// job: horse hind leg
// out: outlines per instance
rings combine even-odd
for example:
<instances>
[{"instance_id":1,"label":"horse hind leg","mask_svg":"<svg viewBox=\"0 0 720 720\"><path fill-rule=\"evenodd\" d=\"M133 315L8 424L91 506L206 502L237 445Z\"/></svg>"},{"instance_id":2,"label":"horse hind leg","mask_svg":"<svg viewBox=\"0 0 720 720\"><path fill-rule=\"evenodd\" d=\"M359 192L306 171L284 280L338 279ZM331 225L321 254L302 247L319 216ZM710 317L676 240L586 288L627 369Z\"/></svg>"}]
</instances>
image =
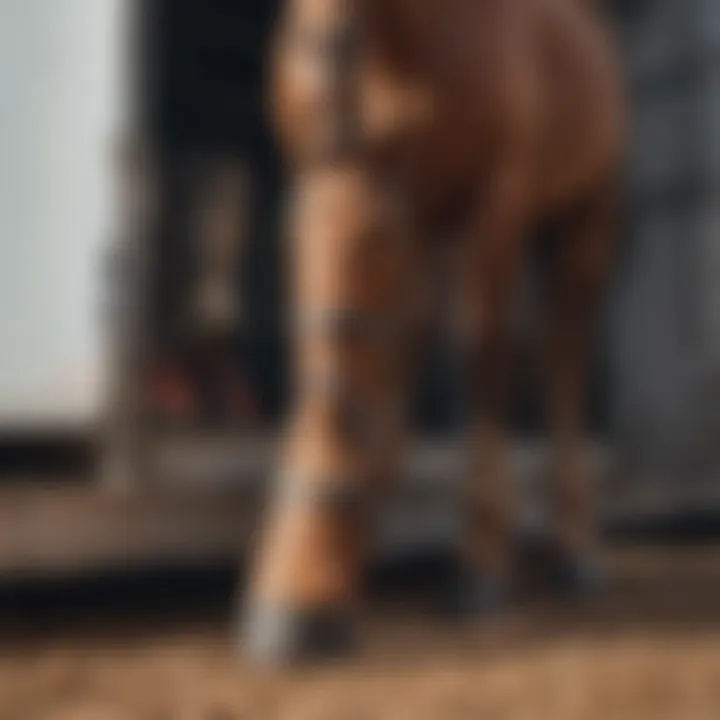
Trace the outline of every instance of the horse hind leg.
<instances>
[{"instance_id":1,"label":"horse hind leg","mask_svg":"<svg viewBox=\"0 0 720 720\"><path fill-rule=\"evenodd\" d=\"M614 213L614 194L611 188L603 187L566 217L560 225L554 265L551 269L545 355L547 387L547 412L551 438L549 494L551 514L551 533L556 556L555 579L560 588L571 592L582 593L592 591L600 582L597 554L596 521L597 492L592 460L586 440L586 419L592 346L597 317L610 264Z\"/></svg>"},{"instance_id":2,"label":"horse hind leg","mask_svg":"<svg viewBox=\"0 0 720 720\"><path fill-rule=\"evenodd\" d=\"M459 324L464 346L465 381L468 385L471 413L478 416L470 418L470 476L463 508L465 521L459 566L446 597L449 612L460 616L493 611L506 604L511 595L513 582L513 544L516 522L515 499L511 474L509 426L513 356L513 322L519 298L529 224L528 201L525 179L529 176L520 157L497 172L490 192L481 199L467 237L461 272L464 276L460 284L466 293L461 302Z\"/></svg>"}]
</instances>

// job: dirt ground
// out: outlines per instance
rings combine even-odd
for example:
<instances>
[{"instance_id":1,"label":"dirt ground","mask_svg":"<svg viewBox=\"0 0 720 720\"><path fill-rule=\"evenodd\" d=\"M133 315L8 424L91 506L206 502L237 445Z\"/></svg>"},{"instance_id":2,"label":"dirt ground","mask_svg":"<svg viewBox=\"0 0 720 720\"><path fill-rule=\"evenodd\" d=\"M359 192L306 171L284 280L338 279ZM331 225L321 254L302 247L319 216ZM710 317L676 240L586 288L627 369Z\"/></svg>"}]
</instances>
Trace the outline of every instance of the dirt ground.
<instances>
[{"instance_id":1,"label":"dirt ground","mask_svg":"<svg viewBox=\"0 0 720 720\"><path fill-rule=\"evenodd\" d=\"M398 601L381 601L370 607L360 656L347 664L287 673L261 672L247 668L231 650L226 595L194 608L162 609L160 602L145 613L104 611L39 615L13 608L0 625L0 720L427 720L434 719L545 720L717 720L720 716L720 546L701 548L633 548L617 551L612 558L613 586L606 596L583 606L537 597L525 599L518 607L496 619L456 626Z\"/></svg>"}]
</instances>

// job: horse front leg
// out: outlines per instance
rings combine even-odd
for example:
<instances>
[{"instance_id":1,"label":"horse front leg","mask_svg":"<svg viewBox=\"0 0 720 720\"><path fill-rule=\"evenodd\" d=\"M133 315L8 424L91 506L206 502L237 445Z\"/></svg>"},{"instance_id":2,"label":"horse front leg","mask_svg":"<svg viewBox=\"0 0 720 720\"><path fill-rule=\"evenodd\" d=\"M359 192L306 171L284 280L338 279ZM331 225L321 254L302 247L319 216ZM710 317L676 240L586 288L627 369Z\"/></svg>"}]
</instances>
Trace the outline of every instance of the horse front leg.
<instances>
[{"instance_id":1,"label":"horse front leg","mask_svg":"<svg viewBox=\"0 0 720 720\"><path fill-rule=\"evenodd\" d=\"M395 376L395 345L400 329L403 288L407 263L402 238L391 236L391 228L382 212L377 183L366 169L354 163L311 170L298 180L293 220L292 297L293 329L295 333L295 398L273 501L251 583L247 632L251 653L263 660L282 661L342 651L351 643L354 621L360 602L359 586L367 542L370 503L382 453L386 404Z\"/></svg>"}]
</instances>

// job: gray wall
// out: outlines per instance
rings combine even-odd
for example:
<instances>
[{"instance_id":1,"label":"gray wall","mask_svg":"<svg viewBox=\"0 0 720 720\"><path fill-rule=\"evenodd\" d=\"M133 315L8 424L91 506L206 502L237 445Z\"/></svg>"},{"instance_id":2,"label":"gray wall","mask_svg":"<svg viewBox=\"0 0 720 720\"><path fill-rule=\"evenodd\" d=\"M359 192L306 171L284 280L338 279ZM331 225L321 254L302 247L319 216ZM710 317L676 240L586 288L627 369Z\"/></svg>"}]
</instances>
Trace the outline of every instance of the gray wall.
<instances>
[{"instance_id":1,"label":"gray wall","mask_svg":"<svg viewBox=\"0 0 720 720\"><path fill-rule=\"evenodd\" d=\"M715 0L648 0L631 4L635 9L622 22L633 109L630 161L628 171L628 217L627 236L610 311L610 347L612 360L614 424L616 447L622 470L619 480L625 493L640 490L654 496L663 509L704 509L715 503L720 510L720 269L720 220L717 189L720 176L720 4Z\"/></svg>"}]
</instances>

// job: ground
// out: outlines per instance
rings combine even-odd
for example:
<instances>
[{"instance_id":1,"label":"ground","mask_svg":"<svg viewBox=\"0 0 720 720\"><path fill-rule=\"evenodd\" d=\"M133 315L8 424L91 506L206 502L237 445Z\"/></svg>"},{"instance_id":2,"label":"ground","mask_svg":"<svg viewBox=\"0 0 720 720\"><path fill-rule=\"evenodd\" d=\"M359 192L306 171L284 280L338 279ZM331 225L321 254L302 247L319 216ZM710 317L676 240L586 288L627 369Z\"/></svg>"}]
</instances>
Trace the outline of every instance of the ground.
<instances>
[{"instance_id":1,"label":"ground","mask_svg":"<svg viewBox=\"0 0 720 720\"><path fill-rule=\"evenodd\" d=\"M432 617L426 609L383 598L371 605L363 626L365 641L361 656L346 664L285 673L251 670L232 653L228 604L225 594L195 607L142 600L144 613L130 602L125 613L106 601L113 591L107 589L92 613L68 611L66 598L63 611L38 615L37 597L31 610L14 604L0 623L0 720L406 720L485 718L492 720L717 720L720 716L720 546L700 548L627 547L614 551L611 564L616 582L606 596L583 606L541 597L527 597L517 608L493 620L458 626Z\"/></svg>"}]
</instances>

